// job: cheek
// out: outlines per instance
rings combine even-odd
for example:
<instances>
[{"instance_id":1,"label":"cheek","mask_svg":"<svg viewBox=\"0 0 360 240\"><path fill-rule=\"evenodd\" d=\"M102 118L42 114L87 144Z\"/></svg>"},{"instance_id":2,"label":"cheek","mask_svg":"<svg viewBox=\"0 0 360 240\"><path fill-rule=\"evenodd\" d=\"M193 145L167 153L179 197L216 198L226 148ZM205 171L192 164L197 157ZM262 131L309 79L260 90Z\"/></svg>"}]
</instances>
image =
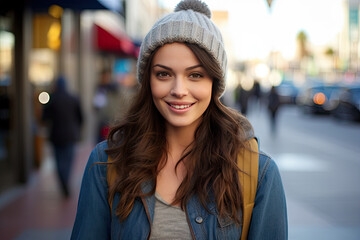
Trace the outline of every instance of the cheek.
<instances>
[{"instance_id":1,"label":"cheek","mask_svg":"<svg viewBox=\"0 0 360 240\"><path fill-rule=\"evenodd\" d=\"M202 100L205 102L210 102L211 97L212 93L212 82L207 82L203 84L201 85L203 86L197 86L195 89L197 90L193 92L193 94L197 99Z\"/></svg>"},{"instance_id":2,"label":"cheek","mask_svg":"<svg viewBox=\"0 0 360 240\"><path fill-rule=\"evenodd\" d=\"M164 93L164 87L160 86L162 85L157 82L152 80L151 79L150 86L152 95L154 99L159 98L161 98Z\"/></svg>"}]
</instances>

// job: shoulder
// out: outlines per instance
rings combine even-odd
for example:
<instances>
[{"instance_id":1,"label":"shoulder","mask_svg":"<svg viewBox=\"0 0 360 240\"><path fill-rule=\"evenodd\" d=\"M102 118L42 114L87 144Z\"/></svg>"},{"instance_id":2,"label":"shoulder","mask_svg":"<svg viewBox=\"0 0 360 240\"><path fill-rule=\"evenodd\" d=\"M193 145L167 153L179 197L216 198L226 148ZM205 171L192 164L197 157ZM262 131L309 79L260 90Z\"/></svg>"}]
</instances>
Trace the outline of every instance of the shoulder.
<instances>
[{"instance_id":1,"label":"shoulder","mask_svg":"<svg viewBox=\"0 0 360 240\"><path fill-rule=\"evenodd\" d=\"M107 141L102 141L95 146L91 152L87 165L89 167L95 166L99 164L96 163L103 163L107 162L108 156L106 152L104 151L108 148Z\"/></svg>"},{"instance_id":2,"label":"shoulder","mask_svg":"<svg viewBox=\"0 0 360 240\"><path fill-rule=\"evenodd\" d=\"M259 166L258 183L258 187L264 183L264 181L275 178L280 177L280 173L277 165L273 159L267 154L261 151L260 150L259 157Z\"/></svg>"},{"instance_id":3,"label":"shoulder","mask_svg":"<svg viewBox=\"0 0 360 240\"><path fill-rule=\"evenodd\" d=\"M98 162L107 162L108 155L107 155L105 151L108 147L107 141L105 140L96 145L92 151L91 155L95 155L96 160L98 160Z\"/></svg>"}]
</instances>

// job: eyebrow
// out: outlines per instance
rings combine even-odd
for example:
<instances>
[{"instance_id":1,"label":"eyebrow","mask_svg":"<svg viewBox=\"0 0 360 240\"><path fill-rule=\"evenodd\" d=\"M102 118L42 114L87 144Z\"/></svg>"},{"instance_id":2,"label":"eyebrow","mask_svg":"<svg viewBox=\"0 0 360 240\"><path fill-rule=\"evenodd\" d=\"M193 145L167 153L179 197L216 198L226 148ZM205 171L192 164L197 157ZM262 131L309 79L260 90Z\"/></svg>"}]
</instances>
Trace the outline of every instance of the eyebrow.
<instances>
[{"instance_id":1,"label":"eyebrow","mask_svg":"<svg viewBox=\"0 0 360 240\"><path fill-rule=\"evenodd\" d=\"M173 70L169 67L159 64L155 64L152 68L156 67L160 67L166 69L170 71L171 71ZM195 65L187 68L184 70L188 70L186 71L191 70L199 67L203 68L204 67L200 64L197 64L199 65Z\"/></svg>"}]
</instances>

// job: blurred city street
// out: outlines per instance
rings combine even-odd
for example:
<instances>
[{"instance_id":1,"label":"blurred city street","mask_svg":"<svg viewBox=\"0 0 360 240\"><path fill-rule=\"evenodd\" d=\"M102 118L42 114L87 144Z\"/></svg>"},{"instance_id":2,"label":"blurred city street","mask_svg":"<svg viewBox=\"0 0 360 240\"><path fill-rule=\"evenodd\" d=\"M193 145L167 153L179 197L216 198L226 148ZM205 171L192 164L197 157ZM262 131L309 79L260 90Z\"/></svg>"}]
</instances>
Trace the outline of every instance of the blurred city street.
<instances>
[{"instance_id":1,"label":"blurred city street","mask_svg":"<svg viewBox=\"0 0 360 240\"><path fill-rule=\"evenodd\" d=\"M78 195L80 187L83 171L92 147L84 143L77 145L76 158L71 179L71 194L69 198L64 198L61 193L56 173L55 162L52 151L48 144L45 148L45 157L40 169L32 174L30 182L25 185L8 191L0 195L0 235L2 240L59 240L70 239L70 235L76 212Z\"/></svg>"},{"instance_id":2,"label":"blurred city street","mask_svg":"<svg viewBox=\"0 0 360 240\"><path fill-rule=\"evenodd\" d=\"M329 116L317 115L306 115L296 106L286 106L280 109L276 135L271 135L269 119L265 111L251 110L248 117L254 126L256 135L260 138L260 145L263 151L273 157L280 169L287 198L289 226L289 239L293 240L302 239L359 239L360 233L360 189L357 185L360 180L360 150L359 146L360 140L360 123L343 122Z\"/></svg>"}]
</instances>

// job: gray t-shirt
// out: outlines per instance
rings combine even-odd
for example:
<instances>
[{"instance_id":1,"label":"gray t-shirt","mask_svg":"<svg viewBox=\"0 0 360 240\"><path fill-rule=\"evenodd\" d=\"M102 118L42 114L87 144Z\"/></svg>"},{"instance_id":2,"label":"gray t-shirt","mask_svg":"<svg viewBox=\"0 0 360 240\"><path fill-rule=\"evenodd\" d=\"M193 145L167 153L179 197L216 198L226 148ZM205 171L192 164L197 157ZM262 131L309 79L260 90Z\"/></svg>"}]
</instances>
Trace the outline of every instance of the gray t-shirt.
<instances>
[{"instance_id":1,"label":"gray t-shirt","mask_svg":"<svg viewBox=\"0 0 360 240\"><path fill-rule=\"evenodd\" d=\"M168 239L166 240L175 239L192 239L189 227L187 221L185 212L178 206L173 206L164 201L158 193L155 193L155 199L156 197L155 206L154 217L151 229L151 234L150 239L153 240Z\"/></svg>"}]
</instances>

